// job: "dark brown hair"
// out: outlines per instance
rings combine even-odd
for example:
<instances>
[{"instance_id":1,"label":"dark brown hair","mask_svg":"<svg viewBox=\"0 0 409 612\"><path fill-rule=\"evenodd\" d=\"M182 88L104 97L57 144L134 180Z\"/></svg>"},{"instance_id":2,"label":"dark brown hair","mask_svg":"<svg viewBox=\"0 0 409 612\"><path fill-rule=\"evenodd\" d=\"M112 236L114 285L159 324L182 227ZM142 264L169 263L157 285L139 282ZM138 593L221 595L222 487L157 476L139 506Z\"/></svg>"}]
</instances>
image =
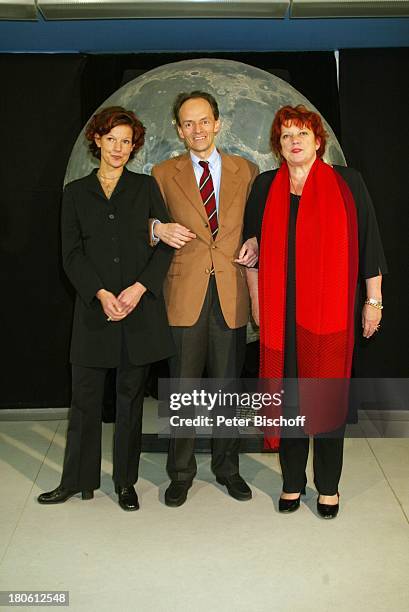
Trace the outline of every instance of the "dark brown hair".
<instances>
[{"instance_id":1,"label":"dark brown hair","mask_svg":"<svg viewBox=\"0 0 409 612\"><path fill-rule=\"evenodd\" d=\"M189 93L183 92L178 95L174 102L173 107L173 117L179 127L180 126L179 113L181 106L187 101L191 99L203 99L207 101L211 107L215 120L219 120L219 110L218 105L214 97L209 93L200 90L196 90Z\"/></svg>"},{"instance_id":2,"label":"dark brown hair","mask_svg":"<svg viewBox=\"0 0 409 612\"><path fill-rule=\"evenodd\" d=\"M102 136L109 133L113 128L119 125L129 125L133 130L132 144L135 145L128 159L132 159L138 150L143 146L144 142L145 128L133 111L127 110L120 106L110 106L102 109L91 118L86 127L85 132L85 136L89 143L89 149L93 156L100 159L101 154L100 149L95 142L95 134Z\"/></svg>"},{"instance_id":3,"label":"dark brown hair","mask_svg":"<svg viewBox=\"0 0 409 612\"><path fill-rule=\"evenodd\" d=\"M317 158L322 157L325 151L327 139L327 134L324 128L321 117L318 113L308 110L305 106L300 104L294 107L286 105L278 110L274 118L271 130L270 142L273 152L282 160L280 137L281 139L281 128L284 124L287 128L290 124L294 124L301 128L305 126L313 132L316 139L320 141L320 146L317 152Z\"/></svg>"}]
</instances>

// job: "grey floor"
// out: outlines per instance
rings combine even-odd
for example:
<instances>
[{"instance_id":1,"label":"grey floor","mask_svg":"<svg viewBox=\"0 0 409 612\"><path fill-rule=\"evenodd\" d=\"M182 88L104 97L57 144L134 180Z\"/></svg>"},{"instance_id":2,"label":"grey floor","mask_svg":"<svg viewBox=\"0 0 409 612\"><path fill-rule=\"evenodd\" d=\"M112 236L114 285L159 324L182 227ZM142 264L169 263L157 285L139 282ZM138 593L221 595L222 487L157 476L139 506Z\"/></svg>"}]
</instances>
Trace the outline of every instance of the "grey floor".
<instances>
[{"instance_id":1,"label":"grey floor","mask_svg":"<svg viewBox=\"0 0 409 612\"><path fill-rule=\"evenodd\" d=\"M162 500L167 483L164 454L144 454L141 463L141 477L137 486L141 507L140 512L126 513L118 507L111 478L111 446L112 426L104 425L102 485L92 501L83 501L76 497L59 506L39 506L35 496L58 485L62 464L66 421L0 422L0 469L2 488L0 503L0 590L69 590L70 609L75 611L218 612L326 611L365 612L387 611L408 612L409 605L409 439L374 439L358 438L346 440L344 471L341 483L340 513L336 520L324 521L316 516L316 496L309 466L309 484L306 497L299 511L292 515L279 515L276 502L282 487L277 455L251 454L241 456L241 472L253 487L253 500L239 503L227 496L225 490L214 482L208 455L200 455L198 476L183 508L167 508ZM147 417L146 430L153 428Z\"/></svg>"}]
</instances>

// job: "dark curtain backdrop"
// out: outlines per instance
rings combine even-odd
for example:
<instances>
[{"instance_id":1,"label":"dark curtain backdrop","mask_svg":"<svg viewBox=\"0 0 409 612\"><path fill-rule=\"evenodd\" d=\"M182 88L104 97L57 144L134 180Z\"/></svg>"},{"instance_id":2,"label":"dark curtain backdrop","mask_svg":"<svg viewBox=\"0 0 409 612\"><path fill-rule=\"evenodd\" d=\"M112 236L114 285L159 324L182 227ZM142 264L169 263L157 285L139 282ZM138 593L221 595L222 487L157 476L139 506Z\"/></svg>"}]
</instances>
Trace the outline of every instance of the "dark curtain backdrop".
<instances>
[{"instance_id":1,"label":"dark curtain backdrop","mask_svg":"<svg viewBox=\"0 0 409 612\"><path fill-rule=\"evenodd\" d=\"M368 342L361 338L356 344L355 377L409 377L408 343L409 339L408 307L409 281L408 273L409 237L408 141L409 133L407 114L409 99L407 72L409 65L409 48L401 49L381 49L345 50L340 52L340 106L342 147L348 163L362 173L374 202L387 259L389 271L384 280L383 295L385 307L383 312L382 329L374 341Z\"/></svg>"},{"instance_id":2,"label":"dark curtain backdrop","mask_svg":"<svg viewBox=\"0 0 409 612\"><path fill-rule=\"evenodd\" d=\"M0 216L1 282L2 292L1 309L3 357L1 369L1 406L66 406L70 391L69 368L67 362L71 327L72 305L71 289L61 269L59 220L62 183L71 150L82 124L81 82L86 58L78 56L28 55L0 55L2 159L0 169L1 199Z\"/></svg>"},{"instance_id":3,"label":"dark curtain backdrop","mask_svg":"<svg viewBox=\"0 0 409 612\"><path fill-rule=\"evenodd\" d=\"M70 399L70 378L68 357L73 301L73 292L61 268L59 222L62 184L69 155L78 134L94 110L121 85L128 71L145 71L169 62L201 57L205 54L142 54L121 56L49 55L0 55L1 111L3 141L6 145L0 170L1 185L0 232L2 299L1 303L4 356L2 361L0 407L68 406ZM407 197L403 173L397 176L398 165L394 163L395 148L390 146L389 132L394 130L396 145L405 126L404 116L398 127L386 127L385 106L395 110L403 105L403 92L407 55L405 50L368 50L341 53L341 97L338 96L335 61L332 53L214 53L206 56L241 61L279 74L282 70L288 74L290 83L317 107L343 142L349 163L362 171L374 196L392 272L388 281L388 318L382 333L362 357L363 363L374 364L381 375L402 375L402 354L396 351L396 316L407 295L407 281L401 274L405 255L402 223ZM369 82L365 96L366 103L362 101L363 70ZM373 96L379 101L380 116L373 112ZM375 154L381 137L383 154ZM367 145L362 146L363 133L368 135ZM373 84L369 74L377 75Z\"/></svg>"}]
</instances>

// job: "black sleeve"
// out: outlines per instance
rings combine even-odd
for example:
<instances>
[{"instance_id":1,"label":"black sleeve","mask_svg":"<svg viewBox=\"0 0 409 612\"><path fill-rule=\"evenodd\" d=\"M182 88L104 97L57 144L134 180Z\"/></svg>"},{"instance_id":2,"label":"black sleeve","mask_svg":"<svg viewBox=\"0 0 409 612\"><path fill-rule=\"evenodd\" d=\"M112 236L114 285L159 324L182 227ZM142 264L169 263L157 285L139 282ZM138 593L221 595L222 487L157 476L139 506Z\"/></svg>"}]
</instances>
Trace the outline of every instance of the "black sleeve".
<instances>
[{"instance_id":1,"label":"black sleeve","mask_svg":"<svg viewBox=\"0 0 409 612\"><path fill-rule=\"evenodd\" d=\"M62 241L62 248L63 268L75 289L85 303L89 305L95 297L97 292L104 287L102 282L88 257L84 254L80 222L76 212L75 203L69 185L64 190L62 205L61 225Z\"/></svg>"},{"instance_id":2,"label":"black sleeve","mask_svg":"<svg viewBox=\"0 0 409 612\"><path fill-rule=\"evenodd\" d=\"M366 279L387 273L387 266L373 204L370 196L361 174L357 172L357 191L356 200L358 219L359 245L359 271L361 278Z\"/></svg>"},{"instance_id":3,"label":"black sleeve","mask_svg":"<svg viewBox=\"0 0 409 612\"><path fill-rule=\"evenodd\" d=\"M174 253L173 248L160 241L159 243L152 251L151 256L147 264L137 280L147 288L152 293L157 297L160 295L165 278ZM147 177L149 180L149 196L150 200L149 205L149 218L157 218L166 224L170 221L168 212L156 181L151 177Z\"/></svg>"},{"instance_id":4,"label":"black sleeve","mask_svg":"<svg viewBox=\"0 0 409 612\"><path fill-rule=\"evenodd\" d=\"M268 171L257 176L253 184L245 209L243 235L243 241L246 241L248 238L257 237L259 245L261 241L261 232L263 216L267 198L271 183L275 175L275 171Z\"/></svg>"}]
</instances>

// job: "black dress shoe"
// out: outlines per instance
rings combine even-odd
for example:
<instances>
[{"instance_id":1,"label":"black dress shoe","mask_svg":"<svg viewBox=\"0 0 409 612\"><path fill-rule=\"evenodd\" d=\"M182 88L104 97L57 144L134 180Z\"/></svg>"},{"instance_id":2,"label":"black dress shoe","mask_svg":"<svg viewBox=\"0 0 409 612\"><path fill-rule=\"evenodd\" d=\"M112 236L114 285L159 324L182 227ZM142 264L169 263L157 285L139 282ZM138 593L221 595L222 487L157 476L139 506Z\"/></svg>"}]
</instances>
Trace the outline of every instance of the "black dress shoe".
<instances>
[{"instance_id":1,"label":"black dress shoe","mask_svg":"<svg viewBox=\"0 0 409 612\"><path fill-rule=\"evenodd\" d=\"M300 493L298 498L294 499L284 499L280 497L279 502L279 512L284 513L290 513L294 512L299 509L300 505L300 503L301 495L305 495L305 487Z\"/></svg>"},{"instance_id":2,"label":"black dress shoe","mask_svg":"<svg viewBox=\"0 0 409 612\"><path fill-rule=\"evenodd\" d=\"M339 493L337 493L338 499L338 504L323 504L319 502L319 495L317 501L317 511L320 516L325 519L332 519L336 517L338 513L339 509Z\"/></svg>"},{"instance_id":3,"label":"black dress shoe","mask_svg":"<svg viewBox=\"0 0 409 612\"><path fill-rule=\"evenodd\" d=\"M176 507L180 506L184 504L187 498L187 494L192 485L192 481L172 481L165 492L165 504L170 507Z\"/></svg>"},{"instance_id":4,"label":"black dress shoe","mask_svg":"<svg viewBox=\"0 0 409 612\"><path fill-rule=\"evenodd\" d=\"M123 487L119 486L115 486L115 490L118 495L118 501L119 505L123 510L128 511L135 511L139 509L139 504L137 495L134 486L129 486Z\"/></svg>"},{"instance_id":5,"label":"black dress shoe","mask_svg":"<svg viewBox=\"0 0 409 612\"><path fill-rule=\"evenodd\" d=\"M242 501L246 501L252 499L252 491L244 480L239 474L236 474L231 476L227 477L216 476L216 481L220 484L226 486L228 491L229 495L237 500Z\"/></svg>"},{"instance_id":6,"label":"black dress shoe","mask_svg":"<svg viewBox=\"0 0 409 612\"><path fill-rule=\"evenodd\" d=\"M55 504L62 503L66 501L73 496L81 492L64 489L60 484L57 488L49 492L42 493L36 500L41 504ZM88 500L93 498L94 494L93 490L82 490L81 495L83 500Z\"/></svg>"}]
</instances>

